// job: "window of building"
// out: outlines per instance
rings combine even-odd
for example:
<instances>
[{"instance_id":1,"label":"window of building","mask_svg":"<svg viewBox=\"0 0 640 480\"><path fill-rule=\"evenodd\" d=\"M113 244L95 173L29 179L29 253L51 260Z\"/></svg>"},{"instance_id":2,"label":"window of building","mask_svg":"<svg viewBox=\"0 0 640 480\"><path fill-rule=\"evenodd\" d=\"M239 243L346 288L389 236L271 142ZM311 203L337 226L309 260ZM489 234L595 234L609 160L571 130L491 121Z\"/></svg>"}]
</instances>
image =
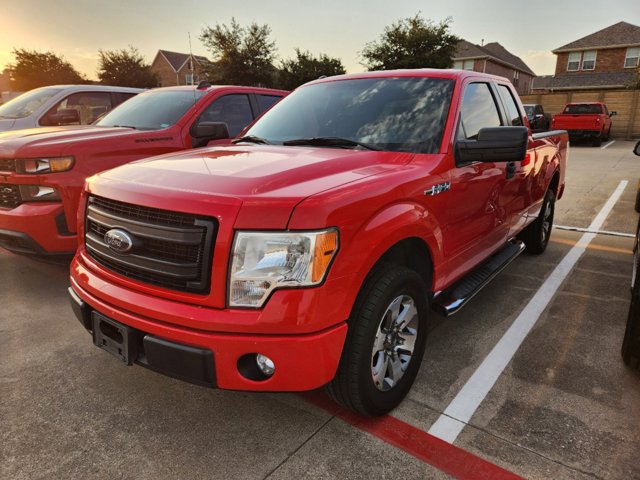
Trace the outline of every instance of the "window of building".
<instances>
[{"instance_id":1,"label":"window of building","mask_svg":"<svg viewBox=\"0 0 640 480\"><path fill-rule=\"evenodd\" d=\"M569 57L567 67L568 72L569 71L576 71L580 69L581 52L573 52L569 54Z\"/></svg>"},{"instance_id":2,"label":"window of building","mask_svg":"<svg viewBox=\"0 0 640 480\"><path fill-rule=\"evenodd\" d=\"M582 66L582 70L594 70L595 68L596 56L596 51L586 51L583 53Z\"/></svg>"},{"instance_id":3,"label":"window of building","mask_svg":"<svg viewBox=\"0 0 640 480\"><path fill-rule=\"evenodd\" d=\"M463 60L465 61L459 60L454 62L454 69L465 70L471 70L471 72L474 68L474 61L473 59L471 60Z\"/></svg>"},{"instance_id":4,"label":"window of building","mask_svg":"<svg viewBox=\"0 0 640 480\"><path fill-rule=\"evenodd\" d=\"M640 53L640 47L636 47L632 48L628 48L626 52L624 68L635 68L639 65Z\"/></svg>"},{"instance_id":5,"label":"window of building","mask_svg":"<svg viewBox=\"0 0 640 480\"><path fill-rule=\"evenodd\" d=\"M185 85L193 85L193 73L187 73L189 74L185 74Z\"/></svg>"}]
</instances>

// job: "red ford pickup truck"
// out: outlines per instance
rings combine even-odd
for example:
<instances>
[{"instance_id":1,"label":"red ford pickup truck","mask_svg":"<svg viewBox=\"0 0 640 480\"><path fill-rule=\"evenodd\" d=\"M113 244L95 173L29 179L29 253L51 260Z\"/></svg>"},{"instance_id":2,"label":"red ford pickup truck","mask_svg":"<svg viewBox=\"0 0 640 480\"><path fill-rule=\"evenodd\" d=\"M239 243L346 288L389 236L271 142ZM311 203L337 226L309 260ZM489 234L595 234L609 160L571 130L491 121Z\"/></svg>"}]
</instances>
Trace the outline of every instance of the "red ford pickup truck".
<instances>
[{"instance_id":1,"label":"red ford pickup truck","mask_svg":"<svg viewBox=\"0 0 640 480\"><path fill-rule=\"evenodd\" d=\"M604 103L570 103L565 106L563 112L553 116L551 124L552 129L568 131L569 135L572 140L585 139L591 139L594 146L600 146L602 141L609 141L612 122L611 117L617 114L615 111L609 112Z\"/></svg>"},{"instance_id":2,"label":"red ford pickup truck","mask_svg":"<svg viewBox=\"0 0 640 480\"><path fill-rule=\"evenodd\" d=\"M137 96L113 110L93 125L73 127L47 127L0 134L0 246L17 253L30 254L72 254L77 246L75 225L80 194L85 178L101 171L145 157L206 145L210 141L235 136L258 116L285 95L285 91L245 87L221 87L202 84L198 87L170 87L151 90Z\"/></svg>"},{"instance_id":3,"label":"red ford pickup truck","mask_svg":"<svg viewBox=\"0 0 640 480\"><path fill-rule=\"evenodd\" d=\"M81 202L78 229L82 241L72 263L70 297L73 310L96 344L128 365L137 364L196 384L233 390L300 391L325 386L336 401L366 415L380 415L394 408L409 391L421 363L432 307L446 315L453 314L525 248L536 254L545 250L551 232L555 201L563 194L568 140L566 132L530 133L523 108L509 80L480 73L445 70L405 70L330 77L303 85L268 112L232 145L158 157L123 166L88 178Z\"/></svg>"}]
</instances>

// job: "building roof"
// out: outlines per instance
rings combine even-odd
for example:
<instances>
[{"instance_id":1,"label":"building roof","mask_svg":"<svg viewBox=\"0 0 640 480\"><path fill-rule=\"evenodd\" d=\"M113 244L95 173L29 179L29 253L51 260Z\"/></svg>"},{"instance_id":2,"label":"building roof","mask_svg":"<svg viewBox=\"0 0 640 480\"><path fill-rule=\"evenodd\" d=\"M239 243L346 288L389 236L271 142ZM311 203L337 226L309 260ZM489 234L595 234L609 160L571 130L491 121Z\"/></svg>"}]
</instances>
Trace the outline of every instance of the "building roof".
<instances>
[{"instance_id":1,"label":"building roof","mask_svg":"<svg viewBox=\"0 0 640 480\"><path fill-rule=\"evenodd\" d=\"M535 73L518 57L514 55L507 50L500 44L496 42L489 43L483 46L473 44L465 40L461 40L458 44L456 52L454 56L454 60L471 59L477 59L488 58L511 67L515 69L526 73L535 76Z\"/></svg>"},{"instance_id":2,"label":"building roof","mask_svg":"<svg viewBox=\"0 0 640 480\"><path fill-rule=\"evenodd\" d=\"M552 51L553 53L557 53L588 49L595 49L610 48L640 45L640 27L623 21L615 24L589 35L567 44Z\"/></svg>"},{"instance_id":3,"label":"building roof","mask_svg":"<svg viewBox=\"0 0 640 480\"><path fill-rule=\"evenodd\" d=\"M627 72L586 73L578 75L572 74L568 75L542 76L537 77L533 80L531 90L575 90L613 88L624 88L635 80L636 76L635 70Z\"/></svg>"},{"instance_id":4,"label":"building roof","mask_svg":"<svg viewBox=\"0 0 640 480\"><path fill-rule=\"evenodd\" d=\"M201 56L188 54L163 50L158 50L158 55L162 55L177 73L185 64L189 59L191 57L200 64L207 64L211 62L205 57Z\"/></svg>"}]
</instances>

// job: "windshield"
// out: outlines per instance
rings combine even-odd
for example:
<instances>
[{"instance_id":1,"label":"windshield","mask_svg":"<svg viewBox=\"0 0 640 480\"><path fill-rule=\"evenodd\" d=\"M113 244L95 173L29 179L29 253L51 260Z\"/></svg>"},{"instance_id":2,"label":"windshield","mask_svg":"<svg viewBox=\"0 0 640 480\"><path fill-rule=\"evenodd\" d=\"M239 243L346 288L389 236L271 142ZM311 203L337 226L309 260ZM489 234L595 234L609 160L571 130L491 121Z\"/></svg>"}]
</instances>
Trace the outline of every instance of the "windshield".
<instances>
[{"instance_id":1,"label":"windshield","mask_svg":"<svg viewBox=\"0 0 640 480\"><path fill-rule=\"evenodd\" d=\"M27 117L35 112L38 108L63 89L57 88L39 88L25 93L13 99L0 107L0 118L9 119L17 119Z\"/></svg>"},{"instance_id":2,"label":"windshield","mask_svg":"<svg viewBox=\"0 0 640 480\"><path fill-rule=\"evenodd\" d=\"M395 77L391 78L371 78L325 82L302 87L274 106L246 133L276 144L288 143L301 145L305 142L291 142L302 139L340 139L365 144L375 149L421 153L438 153L450 103L454 82L447 79L415 77ZM325 142L323 146L334 146L329 142ZM335 144L344 148L346 143Z\"/></svg>"},{"instance_id":3,"label":"windshield","mask_svg":"<svg viewBox=\"0 0 640 480\"><path fill-rule=\"evenodd\" d=\"M208 92L201 90L185 90L181 91L171 90L152 90L136 96L118 106L98 121L95 125L106 127L123 126L143 130L155 130L167 128L173 125L200 99Z\"/></svg>"}]
</instances>

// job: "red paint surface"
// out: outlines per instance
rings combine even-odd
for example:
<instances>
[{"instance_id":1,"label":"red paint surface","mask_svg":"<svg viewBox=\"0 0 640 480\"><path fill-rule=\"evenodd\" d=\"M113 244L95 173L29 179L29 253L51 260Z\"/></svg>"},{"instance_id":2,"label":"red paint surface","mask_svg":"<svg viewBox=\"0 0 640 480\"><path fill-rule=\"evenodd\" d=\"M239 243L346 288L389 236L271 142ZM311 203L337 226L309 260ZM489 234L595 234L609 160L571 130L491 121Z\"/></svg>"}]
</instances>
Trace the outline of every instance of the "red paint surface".
<instances>
[{"instance_id":1,"label":"red paint surface","mask_svg":"<svg viewBox=\"0 0 640 480\"><path fill-rule=\"evenodd\" d=\"M523 478L460 448L446 442L402 421L390 416L375 418L364 417L341 407L322 394L314 393L300 395L306 400L349 424L374 436L379 439L400 449L414 457L458 479L469 480L491 479L496 480L519 479Z\"/></svg>"},{"instance_id":2,"label":"red paint surface","mask_svg":"<svg viewBox=\"0 0 640 480\"><path fill-rule=\"evenodd\" d=\"M25 184L53 187L60 192L62 202L26 203L12 210L0 209L0 229L28 234L47 253L74 253L77 244L75 235L59 235L55 223L55 217L64 212L69 230L74 233L80 196L85 179L99 172L147 157L175 152L191 148L192 142L189 130L203 111L214 101L222 96L230 94L264 94L284 97L288 92L250 87L212 87L203 98L196 103L172 126L158 130L134 130L130 128L85 126L49 127L4 133L0 141L0 158L16 159L73 156L75 160L74 167L70 171L45 174L21 174L14 172L3 172L0 184L16 185ZM167 87L163 89L186 90L195 87ZM154 90L141 95L153 95Z\"/></svg>"}]
</instances>

